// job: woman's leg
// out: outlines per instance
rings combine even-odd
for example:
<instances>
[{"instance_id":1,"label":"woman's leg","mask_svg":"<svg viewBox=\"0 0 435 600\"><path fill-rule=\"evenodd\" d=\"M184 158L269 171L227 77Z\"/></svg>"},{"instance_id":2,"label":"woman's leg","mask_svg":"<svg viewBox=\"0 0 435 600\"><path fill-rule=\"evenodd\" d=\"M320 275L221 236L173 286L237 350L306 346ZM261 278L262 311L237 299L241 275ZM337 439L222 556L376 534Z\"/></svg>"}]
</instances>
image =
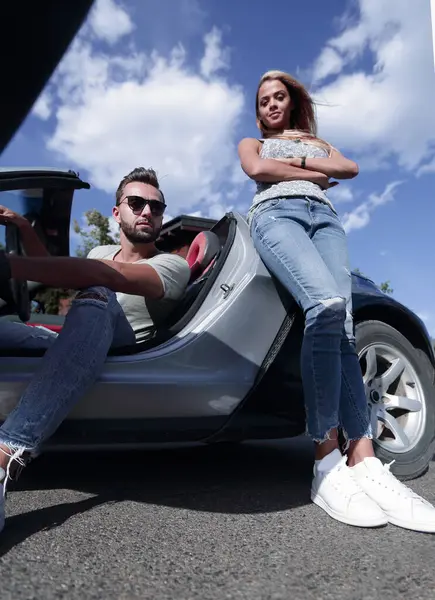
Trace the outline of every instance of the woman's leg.
<instances>
[{"instance_id":1,"label":"woman's leg","mask_svg":"<svg viewBox=\"0 0 435 600\"><path fill-rule=\"evenodd\" d=\"M341 388L339 408L340 425L348 442L347 452L348 456L348 464L352 466L367 457L374 456L372 441L372 433L368 408L359 361L356 351L352 311L352 285L348 254L347 238L343 227L337 215L327 206L321 203L315 203L313 207L313 217L314 227L312 239L314 244L334 279L340 294L346 301L346 316L342 332L341 345Z\"/></svg>"},{"instance_id":2,"label":"woman's leg","mask_svg":"<svg viewBox=\"0 0 435 600\"><path fill-rule=\"evenodd\" d=\"M311 493L312 500L334 518L342 522L357 526L370 527L386 524L386 517L376 504L355 484L345 460L338 449L337 430L339 419L341 384L341 349L342 333L346 316L346 301L320 254L310 238L315 228L313 201L305 199L283 199L267 203L254 216L251 229L254 244L264 263L303 309L305 316L305 329L301 355L301 368L307 419L307 431L316 444L316 458Z\"/></svg>"},{"instance_id":3,"label":"woman's leg","mask_svg":"<svg viewBox=\"0 0 435 600\"><path fill-rule=\"evenodd\" d=\"M289 292L301 307L305 315L305 330L301 354L301 371L304 389L307 418L307 431L315 442L326 442L327 453L338 447L336 429L339 424L339 403L341 384L341 361L340 350L342 331L346 313L345 300L340 294L335 281L310 238L312 226L311 209L311 201L298 198L269 203L270 208L265 207L254 217L251 228L254 245L266 266Z\"/></svg>"},{"instance_id":4,"label":"woman's leg","mask_svg":"<svg viewBox=\"0 0 435 600\"><path fill-rule=\"evenodd\" d=\"M389 522L408 529L427 532L435 532L435 508L395 478L391 473L388 466L381 463L375 456L373 448L370 420L361 371L355 347L355 341L353 329L351 287L351 276L348 263L346 236L339 220L328 207L318 204L313 210L315 227L313 237L314 243L336 281L341 294L346 297L347 311L341 346L342 375L339 414L342 427L348 440L347 461L353 479L369 498L381 508Z\"/></svg>"}]
</instances>

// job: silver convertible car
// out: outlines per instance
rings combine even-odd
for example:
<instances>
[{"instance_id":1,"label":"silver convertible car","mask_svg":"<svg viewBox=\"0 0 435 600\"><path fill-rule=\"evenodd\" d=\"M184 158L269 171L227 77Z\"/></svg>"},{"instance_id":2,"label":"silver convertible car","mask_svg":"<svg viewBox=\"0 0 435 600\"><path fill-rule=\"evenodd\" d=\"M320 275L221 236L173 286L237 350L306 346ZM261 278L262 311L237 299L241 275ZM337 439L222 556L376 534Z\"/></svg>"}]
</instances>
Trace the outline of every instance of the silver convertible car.
<instances>
[{"instance_id":1,"label":"silver convertible car","mask_svg":"<svg viewBox=\"0 0 435 600\"><path fill-rule=\"evenodd\" d=\"M183 297L164 326L152 331L146 342L117 350L109 355L101 378L78 404L50 441L49 449L135 448L151 443L174 442L222 443L256 439L287 438L305 433L305 420L299 361L304 317L294 302L271 276L253 247L245 217L236 213L227 213L220 221L180 216L165 224L159 242L160 248L187 256L191 271L191 281ZM353 297L357 346L375 437L377 454L385 461L394 460L393 471L403 479L415 477L426 470L434 454L435 420L434 355L429 336L422 322L414 313L384 293L369 279L353 273ZM4 169L0 169L0 204L19 210L27 217L52 255L68 255L71 207L75 190L90 188L75 172L50 169ZM0 421L12 409L29 379L40 365L43 352L6 349L0 352ZM11 283L11 300L0 302L0 318L22 320L32 325L41 324L59 330L65 317L29 312L29 300L41 289L35 282L15 282ZM21 253L20 237L14 226L6 226L5 243L8 252Z\"/></svg>"}]
</instances>

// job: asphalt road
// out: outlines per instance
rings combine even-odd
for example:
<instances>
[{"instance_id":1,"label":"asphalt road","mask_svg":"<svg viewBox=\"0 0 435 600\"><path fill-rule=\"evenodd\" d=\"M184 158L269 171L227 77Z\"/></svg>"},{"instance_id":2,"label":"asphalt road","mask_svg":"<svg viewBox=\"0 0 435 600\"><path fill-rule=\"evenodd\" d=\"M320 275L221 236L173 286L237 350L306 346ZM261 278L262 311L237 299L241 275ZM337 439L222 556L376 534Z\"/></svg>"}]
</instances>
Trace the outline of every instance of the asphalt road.
<instances>
[{"instance_id":1,"label":"asphalt road","mask_svg":"<svg viewBox=\"0 0 435 600\"><path fill-rule=\"evenodd\" d=\"M8 495L8 525L0 537L0 599L66 599L241 600L310 600L433 599L435 595L435 536L416 533L390 526L375 530L357 529L337 523L309 502L309 489L312 455L309 441L301 439L283 443L248 444L233 448L202 448L91 455L44 455L34 462L22 476L19 487ZM431 472L411 483L411 487L435 503L435 468L434 464Z\"/></svg>"}]
</instances>

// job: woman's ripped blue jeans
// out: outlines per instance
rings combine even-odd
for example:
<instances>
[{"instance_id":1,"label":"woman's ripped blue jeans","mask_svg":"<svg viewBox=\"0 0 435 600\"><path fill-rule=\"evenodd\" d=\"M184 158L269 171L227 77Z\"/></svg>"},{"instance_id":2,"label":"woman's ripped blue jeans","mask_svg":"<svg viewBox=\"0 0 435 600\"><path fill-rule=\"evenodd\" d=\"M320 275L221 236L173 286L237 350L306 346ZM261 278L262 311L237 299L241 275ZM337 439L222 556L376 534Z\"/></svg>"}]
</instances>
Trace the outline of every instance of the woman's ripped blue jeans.
<instances>
[{"instance_id":1,"label":"woman's ripped blue jeans","mask_svg":"<svg viewBox=\"0 0 435 600\"><path fill-rule=\"evenodd\" d=\"M259 205L252 217L251 232L254 244L264 264L288 291L303 310L305 317L305 329L302 347L301 368L307 419L307 432L314 441L322 442L328 439L333 428L341 427L347 440L355 440L365 437L372 438L368 408L361 371L355 347L352 312L351 279L348 257L346 234L338 217L328 205L317 200L299 197L269 200Z\"/></svg>"}]
</instances>

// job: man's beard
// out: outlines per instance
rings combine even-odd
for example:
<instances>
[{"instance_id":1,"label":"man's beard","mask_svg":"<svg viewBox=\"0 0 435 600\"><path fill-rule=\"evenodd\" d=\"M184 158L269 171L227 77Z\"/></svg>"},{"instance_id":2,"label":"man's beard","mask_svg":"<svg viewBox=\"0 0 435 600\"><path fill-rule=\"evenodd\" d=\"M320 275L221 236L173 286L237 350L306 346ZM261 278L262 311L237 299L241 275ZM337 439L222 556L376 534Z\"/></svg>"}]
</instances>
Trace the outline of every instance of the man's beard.
<instances>
[{"instance_id":1,"label":"man's beard","mask_svg":"<svg viewBox=\"0 0 435 600\"><path fill-rule=\"evenodd\" d=\"M126 238L133 244L140 244L151 243L157 240L160 234L161 228L155 229L154 226L152 231L148 230L137 230L134 225L127 224L123 222L120 223L120 228Z\"/></svg>"}]
</instances>

